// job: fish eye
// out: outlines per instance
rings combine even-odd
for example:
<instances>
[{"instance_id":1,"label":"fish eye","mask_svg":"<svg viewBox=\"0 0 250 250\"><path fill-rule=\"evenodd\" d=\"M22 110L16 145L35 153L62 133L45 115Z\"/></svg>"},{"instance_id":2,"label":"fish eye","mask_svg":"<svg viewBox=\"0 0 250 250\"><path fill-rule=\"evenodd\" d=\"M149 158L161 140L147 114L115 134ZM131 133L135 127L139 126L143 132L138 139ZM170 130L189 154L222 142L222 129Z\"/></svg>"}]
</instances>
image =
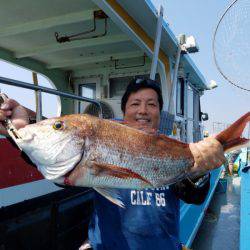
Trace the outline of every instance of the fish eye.
<instances>
[{"instance_id":1,"label":"fish eye","mask_svg":"<svg viewBox=\"0 0 250 250\"><path fill-rule=\"evenodd\" d=\"M53 128L56 130L60 130L63 129L64 126L62 125L64 125L62 121L57 121L53 124Z\"/></svg>"}]
</instances>

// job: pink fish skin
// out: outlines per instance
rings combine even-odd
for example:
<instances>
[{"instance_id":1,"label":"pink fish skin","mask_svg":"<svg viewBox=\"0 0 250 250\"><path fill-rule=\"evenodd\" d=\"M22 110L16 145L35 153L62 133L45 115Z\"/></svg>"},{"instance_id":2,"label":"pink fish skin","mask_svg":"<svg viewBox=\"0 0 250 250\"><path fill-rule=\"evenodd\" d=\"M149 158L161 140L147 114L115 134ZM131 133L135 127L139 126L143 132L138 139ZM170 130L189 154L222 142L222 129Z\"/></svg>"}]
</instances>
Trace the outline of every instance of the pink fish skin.
<instances>
[{"instance_id":1,"label":"pink fish skin","mask_svg":"<svg viewBox=\"0 0 250 250\"><path fill-rule=\"evenodd\" d=\"M157 135L140 130L112 121L100 119L92 116L75 114L56 118L48 119L36 124L29 125L23 128L18 131L22 138L19 145L24 151L38 167L45 177L59 183L76 186L84 186L98 188L131 188L135 189L150 188L165 186L180 180L190 175L195 175L190 170L194 164L194 160L188 144L180 142L163 135ZM250 119L250 112L249 112L215 137L223 146L225 151L249 145L249 139L242 138L240 137L245 127Z\"/></svg>"}]
</instances>

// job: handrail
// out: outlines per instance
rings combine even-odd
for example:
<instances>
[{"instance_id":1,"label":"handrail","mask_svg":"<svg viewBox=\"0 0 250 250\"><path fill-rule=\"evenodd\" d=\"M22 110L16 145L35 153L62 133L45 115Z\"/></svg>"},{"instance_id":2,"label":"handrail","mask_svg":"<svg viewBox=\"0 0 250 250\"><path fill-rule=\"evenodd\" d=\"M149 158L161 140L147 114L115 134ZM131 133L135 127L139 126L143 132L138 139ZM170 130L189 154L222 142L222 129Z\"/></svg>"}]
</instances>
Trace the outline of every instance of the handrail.
<instances>
[{"instance_id":1,"label":"handrail","mask_svg":"<svg viewBox=\"0 0 250 250\"><path fill-rule=\"evenodd\" d=\"M99 115L100 118L102 118L102 107L100 102L96 100L85 97L80 96L64 92L49 88L40 86L38 86L28 83L12 79L8 78L0 77L0 83L2 83L8 85L24 88L34 90L43 92L55 95L73 99L81 101L84 101L92 103L98 106L100 110Z\"/></svg>"},{"instance_id":2,"label":"handrail","mask_svg":"<svg viewBox=\"0 0 250 250\"><path fill-rule=\"evenodd\" d=\"M250 175L249 171L245 173L242 171L240 172L241 178L241 193L240 212L240 244L239 249L241 250L245 250L249 249L249 245L250 223L250 186L249 188Z\"/></svg>"}]
</instances>

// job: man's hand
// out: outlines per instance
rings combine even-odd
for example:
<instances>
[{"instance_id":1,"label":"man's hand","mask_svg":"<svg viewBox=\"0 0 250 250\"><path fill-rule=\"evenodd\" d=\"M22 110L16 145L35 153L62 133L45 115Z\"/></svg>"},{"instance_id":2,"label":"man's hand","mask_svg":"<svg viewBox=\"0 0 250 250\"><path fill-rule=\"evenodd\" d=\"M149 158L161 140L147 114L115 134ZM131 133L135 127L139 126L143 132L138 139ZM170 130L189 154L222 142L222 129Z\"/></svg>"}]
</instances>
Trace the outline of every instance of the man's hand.
<instances>
[{"instance_id":1,"label":"man's hand","mask_svg":"<svg viewBox=\"0 0 250 250\"><path fill-rule=\"evenodd\" d=\"M1 104L0 111L0 134L6 135L8 134L2 123L5 119L9 118L12 122L16 129L22 128L22 127L26 126L29 122L29 118L27 110L16 101L15 100L6 98L4 102L4 103Z\"/></svg>"},{"instance_id":2,"label":"man's hand","mask_svg":"<svg viewBox=\"0 0 250 250\"><path fill-rule=\"evenodd\" d=\"M193 155L195 162L194 166L192 167L192 171L206 172L207 171L212 170L219 167L226 162L226 158L225 158L223 149L222 145L214 138L212 137L208 137L203 140L196 143L190 143L189 146L190 150Z\"/></svg>"}]
</instances>

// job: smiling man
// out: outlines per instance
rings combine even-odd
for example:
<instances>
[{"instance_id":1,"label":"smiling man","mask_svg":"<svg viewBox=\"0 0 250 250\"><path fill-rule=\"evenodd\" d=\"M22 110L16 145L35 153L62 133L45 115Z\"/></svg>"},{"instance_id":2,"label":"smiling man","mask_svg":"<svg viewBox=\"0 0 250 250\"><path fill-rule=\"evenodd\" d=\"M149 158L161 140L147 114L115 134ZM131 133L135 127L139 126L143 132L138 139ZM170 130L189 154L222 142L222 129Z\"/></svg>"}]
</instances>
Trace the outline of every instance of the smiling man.
<instances>
[{"instance_id":1,"label":"smiling man","mask_svg":"<svg viewBox=\"0 0 250 250\"><path fill-rule=\"evenodd\" d=\"M124 120L129 123L141 125L149 128L158 129L160 121L160 114L159 110L162 110L163 102L161 94L158 88L152 85L152 88L141 88L142 83L133 85L129 85L127 90L122 99L122 110L124 114Z\"/></svg>"},{"instance_id":2,"label":"smiling man","mask_svg":"<svg viewBox=\"0 0 250 250\"><path fill-rule=\"evenodd\" d=\"M188 203L201 204L205 199L210 186L209 175L207 175L192 181L188 179L168 187L140 190L120 189L119 194L125 205L125 209L117 206L107 200L97 193L95 195L95 206L94 213L89 228L89 237L92 248L99 250L109 249L116 250L163 250L161 249L171 250L184 249L180 241L179 236L180 199ZM158 83L149 79L135 79L130 82L122 98L121 107L124 114L124 122L131 126L151 132L158 130L160 122L160 115L163 105L163 101L160 86ZM221 144L213 138L209 138L207 141L191 144L190 149L195 159L195 168L208 169L212 169L222 164L225 160Z\"/></svg>"}]
</instances>

